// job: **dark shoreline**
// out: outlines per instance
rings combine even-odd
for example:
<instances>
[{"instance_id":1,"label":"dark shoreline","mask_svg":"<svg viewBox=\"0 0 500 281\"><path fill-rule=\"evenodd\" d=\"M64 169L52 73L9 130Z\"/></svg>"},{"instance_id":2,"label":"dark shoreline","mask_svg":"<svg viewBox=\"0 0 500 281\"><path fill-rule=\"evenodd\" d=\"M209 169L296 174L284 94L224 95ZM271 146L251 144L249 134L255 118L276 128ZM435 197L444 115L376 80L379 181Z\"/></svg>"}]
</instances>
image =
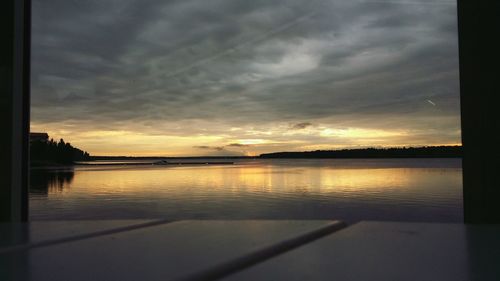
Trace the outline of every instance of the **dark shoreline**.
<instances>
[{"instance_id":1,"label":"dark shoreline","mask_svg":"<svg viewBox=\"0 0 500 281\"><path fill-rule=\"evenodd\" d=\"M262 154L258 156L193 156L183 157L141 156L137 157L131 156L90 156L83 162L61 163L57 163L53 161L44 161L36 160L31 162L31 169L50 168L62 168L76 166L92 166L131 165L140 165L144 166L149 165L198 165L235 164L230 160L251 159L356 159L421 159L452 158L462 158L462 146L433 146L431 147L372 148L333 150L323 150L299 152L279 152ZM123 161L123 163L101 163L106 161ZM151 162L128 162L126 161L146 160ZM178 161L180 160L191 160L190 162Z\"/></svg>"},{"instance_id":2,"label":"dark shoreline","mask_svg":"<svg viewBox=\"0 0 500 281\"><path fill-rule=\"evenodd\" d=\"M233 162L225 162L227 161L221 162L222 161L215 162L211 162L203 161L201 162L169 162L165 163L145 162L138 162L140 163L134 162L112 163L76 163L73 165L80 166L133 166L168 166L191 165L231 165L235 163Z\"/></svg>"},{"instance_id":3,"label":"dark shoreline","mask_svg":"<svg viewBox=\"0 0 500 281\"><path fill-rule=\"evenodd\" d=\"M193 160L206 159L216 159L218 160L225 159L229 160L234 159L302 159L306 158L311 159L389 159L394 158L398 159L407 158L462 158L462 146L430 146L428 147L413 147L391 148L369 148L353 149L331 150L323 150L299 152L281 152L267 153L256 156L199 156L177 157L171 157L151 156L153 157L141 156L137 157L131 156L90 156L90 160L106 160L113 161L136 160L181 160L189 159Z\"/></svg>"},{"instance_id":4,"label":"dark shoreline","mask_svg":"<svg viewBox=\"0 0 500 281\"><path fill-rule=\"evenodd\" d=\"M446 158L462 158L462 146L433 146L431 147L417 147L385 148L370 148L354 149L332 150L322 150L302 152L280 152L261 154L259 158L317 158L321 159L328 158L360 159L377 158Z\"/></svg>"}]
</instances>

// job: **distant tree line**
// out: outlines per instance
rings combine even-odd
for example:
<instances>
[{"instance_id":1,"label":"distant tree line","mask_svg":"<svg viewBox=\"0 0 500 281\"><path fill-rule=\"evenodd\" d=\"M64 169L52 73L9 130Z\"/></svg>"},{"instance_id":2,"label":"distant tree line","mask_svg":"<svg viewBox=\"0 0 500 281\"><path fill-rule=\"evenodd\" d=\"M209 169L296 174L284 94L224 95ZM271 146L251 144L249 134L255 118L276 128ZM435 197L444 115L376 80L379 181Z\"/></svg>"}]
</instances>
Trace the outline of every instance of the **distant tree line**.
<instances>
[{"instance_id":1,"label":"distant tree line","mask_svg":"<svg viewBox=\"0 0 500 281\"><path fill-rule=\"evenodd\" d=\"M58 143L52 139L46 141L40 140L35 140L30 142L30 161L32 165L40 165L63 164L72 164L76 161L90 160L90 155L86 152L74 147L70 143L66 143L62 138Z\"/></svg>"},{"instance_id":2,"label":"distant tree line","mask_svg":"<svg viewBox=\"0 0 500 281\"><path fill-rule=\"evenodd\" d=\"M262 158L457 158L462 157L462 146L427 146L425 147L412 147L390 148L373 148L353 149L331 150L321 150L302 152L281 152L262 154L259 156Z\"/></svg>"}]
</instances>

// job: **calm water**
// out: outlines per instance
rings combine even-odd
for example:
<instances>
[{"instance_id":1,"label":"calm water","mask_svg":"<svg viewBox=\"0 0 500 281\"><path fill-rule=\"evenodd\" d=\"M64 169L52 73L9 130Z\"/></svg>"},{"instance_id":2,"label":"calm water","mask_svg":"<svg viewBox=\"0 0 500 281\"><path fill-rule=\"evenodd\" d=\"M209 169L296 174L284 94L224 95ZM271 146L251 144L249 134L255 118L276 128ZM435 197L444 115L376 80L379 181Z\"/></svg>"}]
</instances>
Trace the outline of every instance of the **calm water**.
<instances>
[{"instance_id":1,"label":"calm water","mask_svg":"<svg viewBox=\"0 0 500 281\"><path fill-rule=\"evenodd\" d=\"M350 222L361 220L388 220L458 222L462 221L462 182L461 159L364 159L356 160L348 159L306 160L285 159L281 160L239 160L233 165L185 166L78 166L71 169L57 170L36 170L32 172L30 196L31 219L117 219L140 218L202 219L340 219Z\"/></svg>"}]
</instances>

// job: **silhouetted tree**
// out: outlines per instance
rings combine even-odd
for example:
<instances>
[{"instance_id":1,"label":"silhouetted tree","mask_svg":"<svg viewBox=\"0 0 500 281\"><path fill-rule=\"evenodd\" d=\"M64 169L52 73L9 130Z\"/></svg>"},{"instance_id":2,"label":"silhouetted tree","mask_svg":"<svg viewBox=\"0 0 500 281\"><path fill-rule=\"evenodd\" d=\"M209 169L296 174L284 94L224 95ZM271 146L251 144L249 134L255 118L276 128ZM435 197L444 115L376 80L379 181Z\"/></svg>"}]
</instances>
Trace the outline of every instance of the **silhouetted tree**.
<instances>
[{"instance_id":1,"label":"silhouetted tree","mask_svg":"<svg viewBox=\"0 0 500 281\"><path fill-rule=\"evenodd\" d=\"M90 155L86 152L74 147L70 143L66 143L62 138L57 142L52 139L48 141L32 141L30 144L30 157L31 163L35 165L58 164L72 164L76 161L82 161L90 159Z\"/></svg>"}]
</instances>

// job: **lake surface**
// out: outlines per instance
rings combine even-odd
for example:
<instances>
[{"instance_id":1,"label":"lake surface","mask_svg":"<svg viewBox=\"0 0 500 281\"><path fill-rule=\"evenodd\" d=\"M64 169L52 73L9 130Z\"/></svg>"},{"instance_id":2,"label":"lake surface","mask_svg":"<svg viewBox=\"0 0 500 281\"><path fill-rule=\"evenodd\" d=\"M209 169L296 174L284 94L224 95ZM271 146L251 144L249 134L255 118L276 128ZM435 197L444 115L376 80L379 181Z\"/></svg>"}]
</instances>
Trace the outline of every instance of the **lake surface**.
<instances>
[{"instance_id":1,"label":"lake surface","mask_svg":"<svg viewBox=\"0 0 500 281\"><path fill-rule=\"evenodd\" d=\"M30 216L32 220L55 219L121 219L144 218L195 219L339 219L349 222L364 220L420 221L435 222L463 222L462 176L461 159L283 159L259 160L235 160L235 165L127 166L114 165L104 166L79 166L63 169L41 169L32 171L30 194Z\"/></svg>"}]
</instances>

